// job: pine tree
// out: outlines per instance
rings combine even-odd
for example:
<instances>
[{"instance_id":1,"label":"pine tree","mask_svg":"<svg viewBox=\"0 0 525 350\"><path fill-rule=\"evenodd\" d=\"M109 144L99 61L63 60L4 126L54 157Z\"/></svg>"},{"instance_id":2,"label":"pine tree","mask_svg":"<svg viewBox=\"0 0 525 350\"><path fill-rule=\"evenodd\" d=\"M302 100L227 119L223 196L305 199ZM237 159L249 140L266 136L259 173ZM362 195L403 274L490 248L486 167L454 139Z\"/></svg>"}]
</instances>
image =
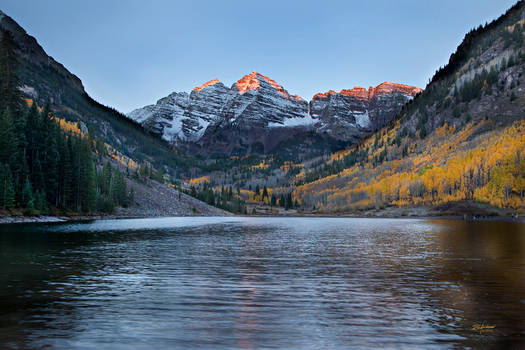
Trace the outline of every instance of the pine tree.
<instances>
[{"instance_id":1,"label":"pine tree","mask_svg":"<svg viewBox=\"0 0 525 350\"><path fill-rule=\"evenodd\" d=\"M159 168L159 169L155 171L155 173L154 180L160 183L163 183L164 181L164 173L162 169L163 168Z\"/></svg>"},{"instance_id":2,"label":"pine tree","mask_svg":"<svg viewBox=\"0 0 525 350\"><path fill-rule=\"evenodd\" d=\"M47 150L46 155L46 168L44 169L45 175L45 182L47 198L48 202L58 206L59 202L59 176L60 154L58 144L58 137L60 137L60 130L58 130L55 122L49 126L50 130L48 134Z\"/></svg>"},{"instance_id":3,"label":"pine tree","mask_svg":"<svg viewBox=\"0 0 525 350\"><path fill-rule=\"evenodd\" d=\"M110 162L106 162L103 167L102 171L101 182L99 185L101 189L101 192L105 195L109 195L110 191L110 187L112 176L113 171Z\"/></svg>"},{"instance_id":4,"label":"pine tree","mask_svg":"<svg viewBox=\"0 0 525 350\"><path fill-rule=\"evenodd\" d=\"M0 199L3 210L11 208L15 207L15 185L13 181L12 173L9 165L2 165L0 172Z\"/></svg>"},{"instance_id":5,"label":"pine tree","mask_svg":"<svg viewBox=\"0 0 525 350\"><path fill-rule=\"evenodd\" d=\"M131 187L129 192L128 199L128 205L133 205L135 198L135 191L133 187ZM179 201L180 199L180 191L179 193Z\"/></svg>"},{"instance_id":6,"label":"pine tree","mask_svg":"<svg viewBox=\"0 0 525 350\"><path fill-rule=\"evenodd\" d=\"M33 166L36 158L36 154L38 150L38 143L37 134L39 122L39 113L35 103L34 102L27 114L27 118L26 123L29 127L25 128L26 151L26 157L30 174L33 176Z\"/></svg>"},{"instance_id":7,"label":"pine tree","mask_svg":"<svg viewBox=\"0 0 525 350\"><path fill-rule=\"evenodd\" d=\"M80 139L78 142L78 163L79 168L77 181L77 209L81 210L85 212L89 212L95 209L97 197L96 190L96 174L90 145L88 140Z\"/></svg>"},{"instance_id":8,"label":"pine tree","mask_svg":"<svg viewBox=\"0 0 525 350\"><path fill-rule=\"evenodd\" d=\"M22 192L22 206L25 208L29 209L33 209L34 207L33 189L30 181L27 177Z\"/></svg>"},{"instance_id":9,"label":"pine tree","mask_svg":"<svg viewBox=\"0 0 525 350\"><path fill-rule=\"evenodd\" d=\"M69 142L67 141L62 143L62 190L62 207L66 208L72 205L73 193L73 174L72 161L70 153Z\"/></svg>"},{"instance_id":10,"label":"pine tree","mask_svg":"<svg viewBox=\"0 0 525 350\"><path fill-rule=\"evenodd\" d=\"M18 77L18 60L16 56L14 39L10 31L4 30L0 42L0 110L4 111L8 106L12 113L18 115L23 105L22 97L18 88L20 85Z\"/></svg>"},{"instance_id":11,"label":"pine tree","mask_svg":"<svg viewBox=\"0 0 525 350\"><path fill-rule=\"evenodd\" d=\"M8 164L12 167L19 161L16 159L17 147L17 143L12 117L12 113L8 107L4 109L4 110L1 116L0 123L0 163Z\"/></svg>"},{"instance_id":12,"label":"pine tree","mask_svg":"<svg viewBox=\"0 0 525 350\"><path fill-rule=\"evenodd\" d=\"M117 205L123 206L127 206L128 202L128 195L126 189L126 184L124 178L122 174L119 170L115 168L112 174L110 184L110 193L112 201Z\"/></svg>"}]
</instances>

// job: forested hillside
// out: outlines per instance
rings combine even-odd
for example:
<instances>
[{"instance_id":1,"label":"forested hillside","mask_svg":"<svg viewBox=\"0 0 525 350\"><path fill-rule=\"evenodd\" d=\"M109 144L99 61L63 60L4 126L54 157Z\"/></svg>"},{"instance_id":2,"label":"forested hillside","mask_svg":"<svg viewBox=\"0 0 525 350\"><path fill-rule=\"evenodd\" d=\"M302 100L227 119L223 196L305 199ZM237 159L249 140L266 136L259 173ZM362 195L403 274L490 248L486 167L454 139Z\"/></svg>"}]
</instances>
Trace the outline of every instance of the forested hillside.
<instances>
[{"instance_id":1,"label":"forested hillside","mask_svg":"<svg viewBox=\"0 0 525 350\"><path fill-rule=\"evenodd\" d=\"M124 177L118 169L112 169L108 162L99 173L95 167L96 141L87 135L73 132L66 132L52 115L48 104L41 110L35 102L30 107L20 94L18 73L19 69L19 61L15 51L15 41L9 32L4 32L0 41L0 128L0 206L2 210L21 208L28 214L52 212L56 209L79 212L111 211L115 205L128 206L133 200L133 193L128 191Z\"/></svg>"},{"instance_id":2,"label":"forested hillside","mask_svg":"<svg viewBox=\"0 0 525 350\"><path fill-rule=\"evenodd\" d=\"M471 31L451 57L448 65L438 70L424 91L404 107L400 115L387 126L350 149L333 155L330 161L304 171L296 176L294 194L306 210L326 212L349 212L390 207L433 206L437 211L453 207L453 203L466 202L472 205L484 204L507 209L508 213L523 212L525 205L525 64L524 38L525 10L524 2L520 1L503 16L491 23Z\"/></svg>"},{"instance_id":3,"label":"forested hillside","mask_svg":"<svg viewBox=\"0 0 525 350\"><path fill-rule=\"evenodd\" d=\"M124 155L134 159L140 163L148 164L157 169L163 167L165 172L172 175L187 172L194 164L192 159L181 154L171 146L154 136L147 133L142 127L114 109L105 106L92 99L86 92L79 78L70 72L62 65L47 54L34 37L30 36L11 18L0 10L0 37L4 30L12 35L14 42L19 65L18 71L21 91L25 98L30 98L42 106L49 102L54 116L73 122L79 123L84 129L90 129L92 136L103 140Z\"/></svg>"}]
</instances>

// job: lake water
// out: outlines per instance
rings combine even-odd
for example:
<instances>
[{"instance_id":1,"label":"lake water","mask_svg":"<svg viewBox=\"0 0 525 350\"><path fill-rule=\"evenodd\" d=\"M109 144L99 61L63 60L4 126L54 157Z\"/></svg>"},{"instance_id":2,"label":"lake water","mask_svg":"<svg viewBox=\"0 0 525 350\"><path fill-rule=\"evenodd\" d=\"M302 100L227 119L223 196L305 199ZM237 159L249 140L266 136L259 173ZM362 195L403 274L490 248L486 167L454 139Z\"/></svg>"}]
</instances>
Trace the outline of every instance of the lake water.
<instances>
[{"instance_id":1,"label":"lake water","mask_svg":"<svg viewBox=\"0 0 525 350\"><path fill-rule=\"evenodd\" d=\"M525 224L505 222L466 222L440 220L319 218L177 218L98 221L81 223L0 226L0 349L170 349L174 348L239 349L275 348L282 349L361 349L365 347L415 349L438 348L525 348ZM479 324L495 327L479 331Z\"/></svg>"}]
</instances>

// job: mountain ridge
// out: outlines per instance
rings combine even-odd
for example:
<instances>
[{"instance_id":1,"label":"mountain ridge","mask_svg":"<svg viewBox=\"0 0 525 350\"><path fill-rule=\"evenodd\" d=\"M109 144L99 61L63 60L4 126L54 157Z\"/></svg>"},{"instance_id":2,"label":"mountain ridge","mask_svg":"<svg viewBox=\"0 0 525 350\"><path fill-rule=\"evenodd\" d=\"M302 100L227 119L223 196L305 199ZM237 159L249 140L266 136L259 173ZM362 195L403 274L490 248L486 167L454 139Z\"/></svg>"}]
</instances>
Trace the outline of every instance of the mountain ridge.
<instances>
[{"instance_id":1,"label":"mountain ridge","mask_svg":"<svg viewBox=\"0 0 525 350\"><path fill-rule=\"evenodd\" d=\"M235 154L270 153L278 144L292 139L295 135L316 134L330 144L340 141L347 143L355 142L366 133L382 126L398 112L403 104L422 91L418 87L386 82L366 90L362 88L344 89L338 94L333 91L323 94L316 94L310 102L297 95L292 95L276 81L260 73L254 71L245 75L228 88L216 78L194 88L189 94L185 92L176 92L158 100L155 105L149 105L131 112L126 115L162 138L191 153L224 154ZM235 132L236 129L255 134L251 139L245 137L242 142L236 142L226 131ZM275 128L284 128L289 130L288 137L282 132L278 133L278 140L269 143L270 131ZM236 146L223 148L220 142L225 139L234 142ZM322 100L330 95L339 95L342 100L334 99ZM366 98L363 98L362 90L366 91ZM343 109L352 110L351 114Z\"/></svg>"}]
</instances>

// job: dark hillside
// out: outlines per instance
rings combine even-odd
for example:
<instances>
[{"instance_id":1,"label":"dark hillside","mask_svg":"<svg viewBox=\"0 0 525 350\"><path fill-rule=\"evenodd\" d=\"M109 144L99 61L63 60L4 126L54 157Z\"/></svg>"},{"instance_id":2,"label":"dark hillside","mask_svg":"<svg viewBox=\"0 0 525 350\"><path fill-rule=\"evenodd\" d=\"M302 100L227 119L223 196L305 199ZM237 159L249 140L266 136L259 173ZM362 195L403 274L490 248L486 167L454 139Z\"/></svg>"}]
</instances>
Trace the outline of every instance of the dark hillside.
<instances>
[{"instance_id":1,"label":"dark hillside","mask_svg":"<svg viewBox=\"0 0 525 350\"><path fill-rule=\"evenodd\" d=\"M102 139L124 154L141 162L148 161L156 167L167 166L172 174L176 170L185 170L188 166L187 159L179 154L173 147L146 132L143 128L114 109L100 104L91 98L85 91L80 79L71 73L62 65L49 56L33 37L29 35L11 18L0 11L0 29L9 31L15 39L20 68L18 73L21 81L21 90L25 96L34 100L40 105L44 105L49 100L54 115L68 120L80 122L97 137Z\"/></svg>"}]
</instances>

